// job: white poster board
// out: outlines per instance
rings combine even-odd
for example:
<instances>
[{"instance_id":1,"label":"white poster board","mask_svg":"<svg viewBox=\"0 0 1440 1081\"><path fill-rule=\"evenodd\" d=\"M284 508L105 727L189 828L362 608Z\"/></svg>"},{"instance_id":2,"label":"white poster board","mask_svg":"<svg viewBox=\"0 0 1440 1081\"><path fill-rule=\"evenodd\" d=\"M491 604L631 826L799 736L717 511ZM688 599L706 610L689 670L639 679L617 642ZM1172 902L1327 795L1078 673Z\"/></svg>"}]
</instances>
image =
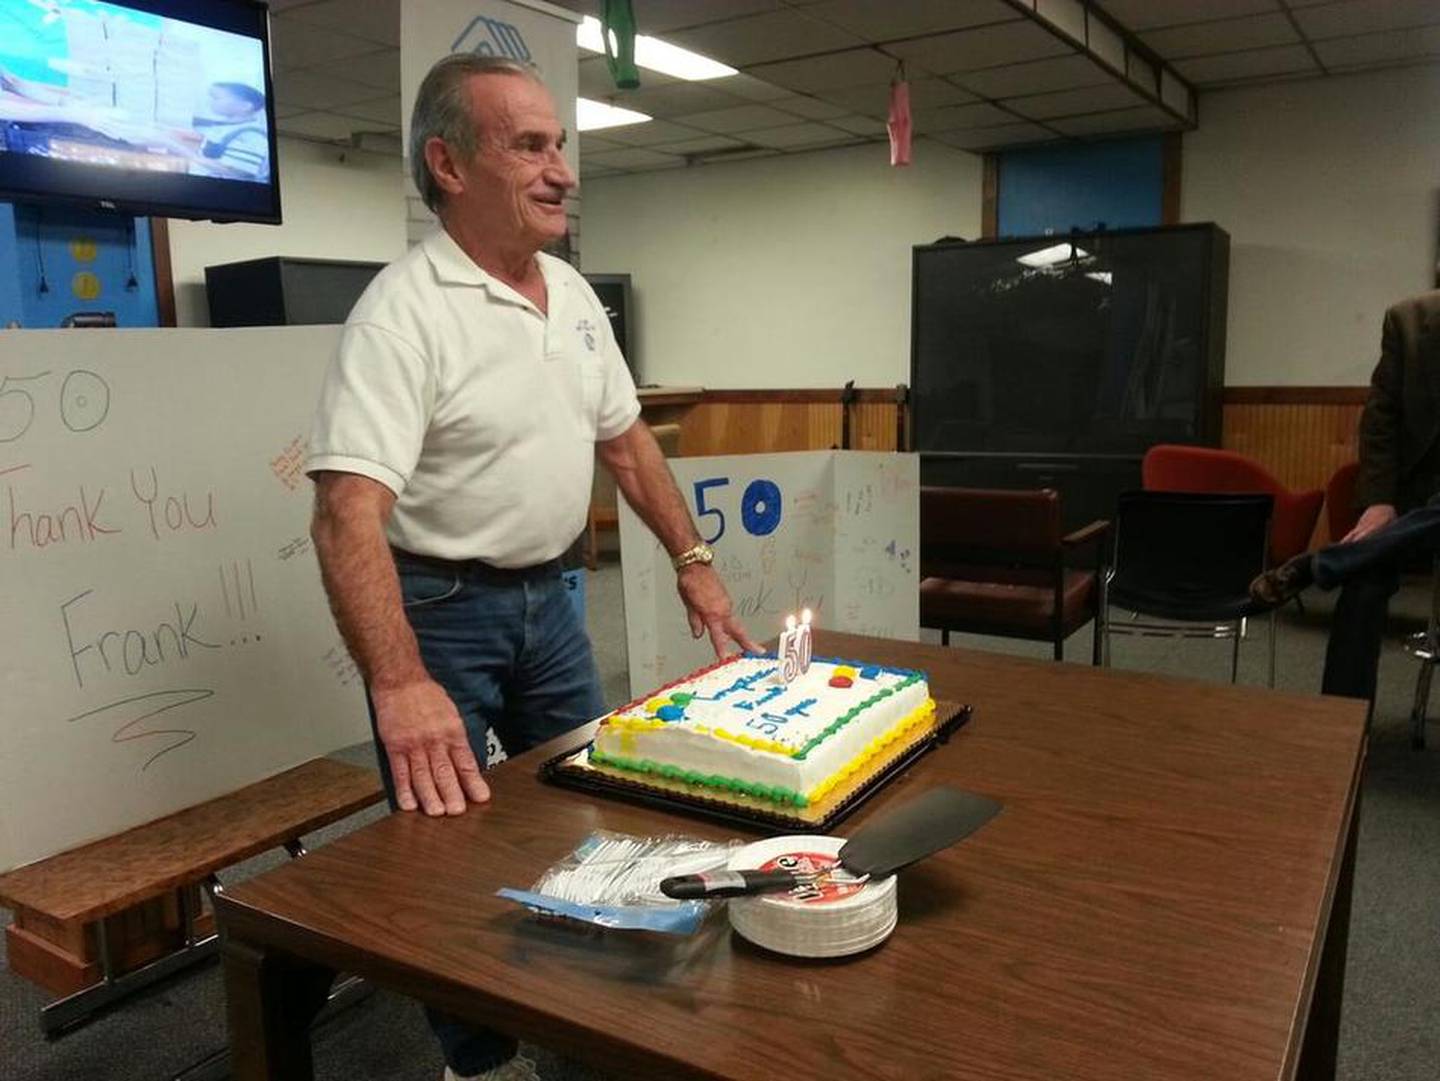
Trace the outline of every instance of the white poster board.
<instances>
[{"instance_id":1,"label":"white poster board","mask_svg":"<svg viewBox=\"0 0 1440 1081\"><path fill-rule=\"evenodd\" d=\"M915 641L918 637L919 469L917 455L883 452L812 452L671 459L669 463L703 538L714 547L716 567L750 635L761 643L778 635L786 615L810 607L818 628ZM631 690L638 694L673 680L714 658L709 639L693 640L675 586L669 555L621 498L619 523Z\"/></svg>"},{"instance_id":2,"label":"white poster board","mask_svg":"<svg viewBox=\"0 0 1440 1081\"><path fill-rule=\"evenodd\" d=\"M420 198L411 178L409 155L410 122L418 86L432 65L443 56L458 52L503 57L534 64L555 102L558 118L569 134L565 154L572 171L578 176L579 164L575 121L578 80L576 29L580 14L537 0L412 0L401 5L401 97L408 238L413 244L434 228L434 219Z\"/></svg>"},{"instance_id":3,"label":"white poster board","mask_svg":"<svg viewBox=\"0 0 1440 1081\"><path fill-rule=\"evenodd\" d=\"M362 686L329 614L308 532L313 491L300 470L320 378L339 340L337 326L230 330L6 331L0 334L0 785L0 872L212 798L369 736Z\"/></svg>"}]
</instances>

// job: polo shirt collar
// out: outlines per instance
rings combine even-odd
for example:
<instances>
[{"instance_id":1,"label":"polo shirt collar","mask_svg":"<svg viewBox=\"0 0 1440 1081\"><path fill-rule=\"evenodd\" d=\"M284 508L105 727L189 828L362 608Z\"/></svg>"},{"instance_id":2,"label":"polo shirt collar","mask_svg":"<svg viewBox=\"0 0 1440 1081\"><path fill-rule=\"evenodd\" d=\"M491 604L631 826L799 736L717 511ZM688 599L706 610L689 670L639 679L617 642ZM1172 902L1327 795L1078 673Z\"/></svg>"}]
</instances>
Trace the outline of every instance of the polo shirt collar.
<instances>
[{"instance_id":1,"label":"polo shirt collar","mask_svg":"<svg viewBox=\"0 0 1440 1081\"><path fill-rule=\"evenodd\" d=\"M439 281L443 283L483 287L493 296L534 309L533 304L504 282L485 271L463 250L449 233L442 227L423 240L422 246ZM550 272L542 253L533 256L552 296L556 287L569 285L563 277L558 280Z\"/></svg>"}]
</instances>

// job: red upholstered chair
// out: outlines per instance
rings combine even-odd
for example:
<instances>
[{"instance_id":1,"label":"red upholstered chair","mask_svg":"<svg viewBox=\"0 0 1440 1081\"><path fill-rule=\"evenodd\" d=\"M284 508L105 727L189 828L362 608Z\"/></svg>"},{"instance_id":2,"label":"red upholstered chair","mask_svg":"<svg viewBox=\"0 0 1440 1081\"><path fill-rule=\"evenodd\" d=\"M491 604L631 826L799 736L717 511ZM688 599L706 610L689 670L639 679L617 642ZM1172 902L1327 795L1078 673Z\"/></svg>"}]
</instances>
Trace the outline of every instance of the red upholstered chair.
<instances>
[{"instance_id":1,"label":"red upholstered chair","mask_svg":"<svg viewBox=\"0 0 1440 1081\"><path fill-rule=\"evenodd\" d=\"M1238 453L1211 448L1185 445L1156 445L1147 452L1142 463L1143 488L1154 491L1244 494L1270 494L1274 499L1269 548L1269 565L1277 565L1308 549L1325 495L1322 490L1290 491L1256 461Z\"/></svg>"},{"instance_id":2,"label":"red upholstered chair","mask_svg":"<svg viewBox=\"0 0 1440 1081\"><path fill-rule=\"evenodd\" d=\"M1328 481L1325 492L1325 502L1330 544L1337 542L1351 531L1357 524L1361 511L1355 504L1355 492L1359 468L1359 462L1350 462L1338 468Z\"/></svg>"},{"instance_id":3,"label":"red upholstered chair","mask_svg":"<svg viewBox=\"0 0 1440 1081\"><path fill-rule=\"evenodd\" d=\"M1065 639L1096 617L1108 522L1097 521L1069 535L1062 535L1059 495L1054 490L1014 491L923 486L920 499L920 622L923 627L939 629L947 646L951 631L1050 641L1055 659L1062 660ZM1077 569L1069 565L1079 549L1093 544L1090 569ZM1091 663L1100 663L1100 637L1096 633Z\"/></svg>"}]
</instances>

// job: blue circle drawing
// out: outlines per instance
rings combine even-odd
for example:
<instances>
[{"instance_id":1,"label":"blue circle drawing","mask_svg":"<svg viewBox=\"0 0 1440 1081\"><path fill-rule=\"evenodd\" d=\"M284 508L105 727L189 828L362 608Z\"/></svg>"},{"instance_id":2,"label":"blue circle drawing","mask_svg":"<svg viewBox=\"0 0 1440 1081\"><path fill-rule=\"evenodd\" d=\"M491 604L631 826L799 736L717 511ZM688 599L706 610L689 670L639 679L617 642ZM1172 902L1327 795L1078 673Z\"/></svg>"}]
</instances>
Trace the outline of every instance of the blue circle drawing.
<instances>
[{"instance_id":1,"label":"blue circle drawing","mask_svg":"<svg viewBox=\"0 0 1440 1081\"><path fill-rule=\"evenodd\" d=\"M740 506L743 526L747 532L755 536L764 536L774 532L780 523L782 511L782 499L779 487L770 480L758 479L751 482L744 491Z\"/></svg>"}]
</instances>

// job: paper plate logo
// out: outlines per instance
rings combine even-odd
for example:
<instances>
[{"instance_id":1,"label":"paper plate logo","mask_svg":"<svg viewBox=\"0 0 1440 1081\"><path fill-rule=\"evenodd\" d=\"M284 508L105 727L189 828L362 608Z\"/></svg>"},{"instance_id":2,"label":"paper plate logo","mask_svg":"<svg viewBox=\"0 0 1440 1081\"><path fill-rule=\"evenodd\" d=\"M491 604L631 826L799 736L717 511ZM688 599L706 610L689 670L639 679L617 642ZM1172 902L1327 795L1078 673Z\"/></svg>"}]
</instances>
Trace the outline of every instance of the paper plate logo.
<instances>
[{"instance_id":1,"label":"paper plate logo","mask_svg":"<svg viewBox=\"0 0 1440 1081\"><path fill-rule=\"evenodd\" d=\"M452 52L466 52L486 56L501 56L520 61L530 61L532 55L520 31L509 23L483 16L475 16L457 37L451 47Z\"/></svg>"}]
</instances>

